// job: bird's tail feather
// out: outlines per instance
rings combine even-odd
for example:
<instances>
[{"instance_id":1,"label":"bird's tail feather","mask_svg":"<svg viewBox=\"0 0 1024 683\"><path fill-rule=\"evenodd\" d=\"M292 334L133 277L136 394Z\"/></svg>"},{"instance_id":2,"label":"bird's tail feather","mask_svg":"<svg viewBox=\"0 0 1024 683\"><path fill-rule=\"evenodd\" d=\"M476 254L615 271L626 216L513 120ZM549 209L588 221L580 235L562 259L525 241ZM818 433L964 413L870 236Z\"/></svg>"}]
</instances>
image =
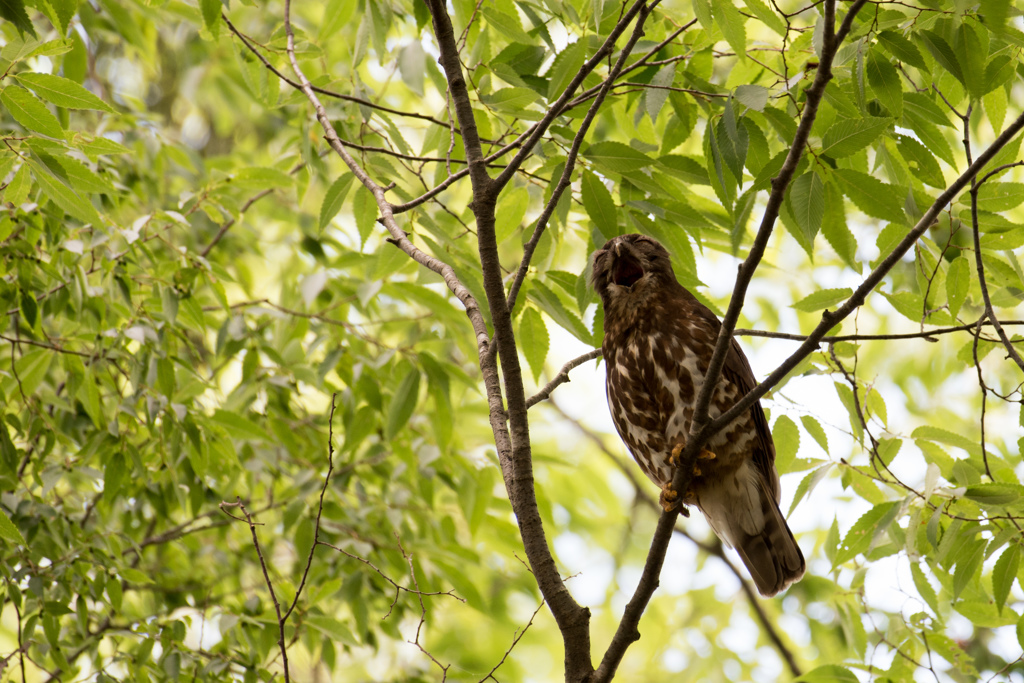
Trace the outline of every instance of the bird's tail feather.
<instances>
[{"instance_id":1,"label":"bird's tail feather","mask_svg":"<svg viewBox=\"0 0 1024 683\"><path fill-rule=\"evenodd\" d=\"M769 493L762 489L760 499L764 522L761 533L749 534L737 524L731 530L731 539L760 593L766 597L772 597L803 576L805 569L805 559L777 504Z\"/></svg>"}]
</instances>

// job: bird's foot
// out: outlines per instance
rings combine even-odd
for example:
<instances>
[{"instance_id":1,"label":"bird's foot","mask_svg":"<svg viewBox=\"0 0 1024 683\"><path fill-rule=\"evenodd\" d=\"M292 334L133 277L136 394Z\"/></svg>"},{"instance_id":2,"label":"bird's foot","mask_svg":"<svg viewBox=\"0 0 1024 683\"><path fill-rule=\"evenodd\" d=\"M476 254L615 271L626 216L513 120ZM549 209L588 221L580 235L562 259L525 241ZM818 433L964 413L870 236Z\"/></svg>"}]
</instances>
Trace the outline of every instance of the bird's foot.
<instances>
[{"instance_id":1,"label":"bird's foot","mask_svg":"<svg viewBox=\"0 0 1024 683\"><path fill-rule=\"evenodd\" d=\"M668 461L672 467L678 466L681 462L681 454L685 447L685 443L677 443L672 449ZM699 460L712 460L717 458L717 455L713 452L703 448L696 458ZM699 472L694 473L699 474Z\"/></svg>"},{"instance_id":2,"label":"bird's foot","mask_svg":"<svg viewBox=\"0 0 1024 683\"><path fill-rule=\"evenodd\" d=\"M681 501L680 500L678 492L673 488L671 482L669 482L662 486L661 493L659 499L659 503L666 512L669 512L678 507Z\"/></svg>"},{"instance_id":3,"label":"bird's foot","mask_svg":"<svg viewBox=\"0 0 1024 683\"><path fill-rule=\"evenodd\" d=\"M659 503L666 512L670 512L679 506L679 513L684 517L689 517L689 512L687 508L681 505L681 500L678 494L672 487L671 483L663 485L659 499ZM691 494L688 492L687 497Z\"/></svg>"},{"instance_id":4,"label":"bird's foot","mask_svg":"<svg viewBox=\"0 0 1024 683\"><path fill-rule=\"evenodd\" d=\"M668 462L670 466L675 467L680 464L680 456L682 451L685 447L685 443L677 443L672 449L669 457Z\"/></svg>"}]
</instances>

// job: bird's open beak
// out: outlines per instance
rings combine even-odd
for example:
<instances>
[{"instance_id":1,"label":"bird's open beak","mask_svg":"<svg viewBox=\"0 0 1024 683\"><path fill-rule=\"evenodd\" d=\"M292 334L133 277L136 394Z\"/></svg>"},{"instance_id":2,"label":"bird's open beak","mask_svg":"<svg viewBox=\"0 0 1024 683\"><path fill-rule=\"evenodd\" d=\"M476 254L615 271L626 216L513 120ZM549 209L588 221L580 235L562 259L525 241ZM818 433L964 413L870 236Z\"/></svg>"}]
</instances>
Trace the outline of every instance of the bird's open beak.
<instances>
[{"instance_id":1,"label":"bird's open beak","mask_svg":"<svg viewBox=\"0 0 1024 683\"><path fill-rule=\"evenodd\" d=\"M630 287L643 277L644 271L639 259L634 255L633 250L624 244L618 243L613 252L614 260L611 270L613 284L625 287Z\"/></svg>"}]
</instances>

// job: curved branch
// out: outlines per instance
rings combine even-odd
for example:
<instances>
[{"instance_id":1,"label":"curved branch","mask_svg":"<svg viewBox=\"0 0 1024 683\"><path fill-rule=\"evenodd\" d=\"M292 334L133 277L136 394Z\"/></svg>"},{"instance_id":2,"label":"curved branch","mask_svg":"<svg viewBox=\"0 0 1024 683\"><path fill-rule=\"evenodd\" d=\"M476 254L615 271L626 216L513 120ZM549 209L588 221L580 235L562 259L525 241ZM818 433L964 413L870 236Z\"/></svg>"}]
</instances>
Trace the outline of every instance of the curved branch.
<instances>
[{"instance_id":1,"label":"curved branch","mask_svg":"<svg viewBox=\"0 0 1024 683\"><path fill-rule=\"evenodd\" d=\"M373 194L382 216L381 220L390 234L389 240L416 261L441 276L449 288L462 303L474 329L479 352L486 352L489 342L486 324L477 302L467 288L463 285L450 265L418 249L396 222L390 204L385 196L385 189L370 178L349 153L331 124L325 108L298 63L295 53L294 33L290 18L291 0L285 0L284 19L287 37L287 50L290 61L298 79L299 87L314 108L329 145L341 158L360 182Z\"/></svg>"},{"instance_id":2,"label":"curved branch","mask_svg":"<svg viewBox=\"0 0 1024 683\"><path fill-rule=\"evenodd\" d=\"M570 381L568 373L577 367L591 360L598 358L602 355L602 350L597 348L565 363L558 374L542 389L536 394L527 399L526 403L527 409L549 398L554 390L559 386Z\"/></svg>"}]
</instances>

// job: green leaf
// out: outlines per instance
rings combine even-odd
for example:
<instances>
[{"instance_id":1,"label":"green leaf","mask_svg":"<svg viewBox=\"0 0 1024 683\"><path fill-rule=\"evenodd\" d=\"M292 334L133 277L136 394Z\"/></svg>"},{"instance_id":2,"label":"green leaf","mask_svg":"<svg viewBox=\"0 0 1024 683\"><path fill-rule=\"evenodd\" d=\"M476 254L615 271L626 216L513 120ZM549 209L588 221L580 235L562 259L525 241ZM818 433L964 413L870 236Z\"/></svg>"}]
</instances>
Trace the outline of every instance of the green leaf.
<instances>
[{"instance_id":1,"label":"green leaf","mask_svg":"<svg viewBox=\"0 0 1024 683\"><path fill-rule=\"evenodd\" d=\"M979 576L988 540L976 537L976 527L963 532L956 542L959 549L956 555L956 566L953 577L953 597L955 601L971 581Z\"/></svg>"},{"instance_id":2,"label":"green leaf","mask_svg":"<svg viewBox=\"0 0 1024 683\"><path fill-rule=\"evenodd\" d=\"M958 256L950 265L946 277L946 288L947 300L950 314L955 320L961 307L965 300L969 290L971 273L971 264L965 256Z\"/></svg>"},{"instance_id":3,"label":"green leaf","mask_svg":"<svg viewBox=\"0 0 1024 683\"><path fill-rule=\"evenodd\" d=\"M918 592L922 597L927 605L931 608L933 613L938 615L939 611L937 597L934 589L917 562L910 562L913 581Z\"/></svg>"},{"instance_id":4,"label":"green leaf","mask_svg":"<svg viewBox=\"0 0 1024 683\"><path fill-rule=\"evenodd\" d=\"M876 96L891 116L898 118L902 116L903 110L903 91L898 72L885 55L876 47L869 51L865 69L869 84Z\"/></svg>"},{"instance_id":5,"label":"green leaf","mask_svg":"<svg viewBox=\"0 0 1024 683\"><path fill-rule=\"evenodd\" d=\"M392 398L388 413L386 428L386 437L390 442L403 429L410 418L416 406L418 399L420 376L420 370L412 366L407 372L401 381Z\"/></svg>"},{"instance_id":6,"label":"green leaf","mask_svg":"<svg viewBox=\"0 0 1024 683\"><path fill-rule=\"evenodd\" d=\"M253 190L278 189L294 186L294 179L288 174L273 168L259 167L247 167L239 170L235 173L231 181L233 185Z\"/></svg>"},{"instance_id":7,"label":"green leaf","mask_svg":"<svg viewBox=\"0 0 1024 683\"><path fill-rule=\"evenodd\" d=\"M914 33L917 38L921 40L942 68L949 72L962 83L964 82L964 75L953 49L943 37L934 31L922 30Z\"/></svg>"},{"instance_id":8,"label":"green leaf","mask_svg":"<svg viewBox=\"0 0 1024 683\"><path fill-rule=\"evenodd\" d=\"M0 91L0 102L7 110L11 117L27 129L53 138L64 139L64 131L57 119L34 95L24 88L19 86L9 86Z\"/></svg>"},{"instance_id":9,"label":"green leaf","mask_svg":"<svg viewBox=\"0 0 1024 683\"><path fill-rule=\"evenodd\" d=\"M68 156L49 157L40 154L40 157L56 175L63 175L63 179L77 192L84 194L88 193L115 194L115 189L107 180L95 173L80 162Z\"/></svg>"},{"instance_id":10,"label":"green leaf","mask_svg":"<svg viewBox=\"0 0 1024 683\"><path fill-rule=\"evenodd\" d=\"M886 184L867 174L850 169L837 169L834 174L839 180L839 185L843 192L864 214L885 220L894 221L904 221L904 215L900 193L893 186Z\"/></svg>"},{"instance_id":11,"label":"green leaf","mask_svg":"<svg viewBox=\"0 0 1024 683\"><path fill-rule=\"evenodd\" d=\"M731 101L727 101L724 113L718 123L716 130L717 134L715 138L722 156L734 179L738 180L742 178L749 141L748 135L745 126L738 125Z\"/></svg>"},{"instance_id":12,"label":"green leaf","mask_svg":"<svg viewBox=\"0 0 1024 683\"><path fill-rule=\"evenodd\" d=\"M1020 563L1020 547L1015 541L1011 541L1006 547L994 565L992 577L993 583L993 595L998 609L1001 614L1017 574Z\"/></svg>"},{"instance_id":13,"label":"green leaf","mask_svg":"<svg viewBox=\"0 0 1024 683\"><path fill-rule=\"evenodd\" d=\"M930 425L924 425L915 429L910 436L915 439L921 439L958 447L973 455L981 456L980 447L976 441L942 428Z\"/></svg>"},{"instance_id":14,"label":"green leaf","mask_svg":"<svg viewBox=\"0 0 1024 683\"><path fill-rule=\"evenodd\" d=\"M951 127L954 125L950 122L948 111L943 109L931 96L925 93L913 92L905 92L904 97L904 112L928 123L944 127Z\"/></svg>"},{"instance_id":15,"label":"green leaf","mask_svg":"<svg viewBox=\"0 0 1024 683\"><path fill-rule=\"evenodd\" d=\"M747 8L757 19L777 33L781 37L787 37L787 24L762 0L744 0L744 3Z\"/></svg>"},{"instance_id":16,"label":"green leaf","mask_svg":"<svg viewBox=\"0 0 1024 683\"><path fill-rule=\"evenodd\" d=\"M215 39L219 36L219 32L221 20L221 14L223 6L220 0L199 0L200 7L204 25L213 37Z\"/></svg>"},{"instance_id":17,"label":"green leaf","mask_svg":"<svg viewBox=\"0 0 1024 683\"><path fill-rule=\"evenodd\" d=\"M424 94L426 54L419 39L413 39L399 51L398 64L402 79L412 92L420 96Z\"/></svg>"},{"instance_id":18,"label":"green leaf","mask_svg":"<svg viewBox=\"0 0 1024 683\"><path fill-rule=\"evenodd\" d=\"M852 295L852 289L848 288L822 289L809 295L797 303L792 304L792 308L805 312L812 312L830 307L847 299Z\"/></svg>"},{"instance_id":19,"label":"green leaf","mask_svg":"<svg viewBox=\"0 0 1024 683\"><path fill-rule=\"evenodd\" d=\"M373 195L365 186L358 186L353 199L353 211L361 241L361 245L365 246L367 240L373 232L379 212L379 208Z\"/></svg>"},{"instance_id":20,"label":"green leaf","mask_svg":"<svg viewBox=\"0 0 1024 683\"><path fill-rule=\"evenodd\" d=\"M734 92L735 99L751 109L758 111L763 111L767 103L769 95L768 89L763 86L755 85L739 85Z\"/></svg>"},{"instance_id":21,"label":"green leaf","mask_svg":"<svg viewBox=\"0 0 1024 683\"><path fill-rule=\"evenodd\" d=\"M1013 0L981 0L980 5L980 14L984 19L984 24L986 28L997 34L1002 34L1005 30L1007 21L1010 11L1013 6Z\"/></svg>"},{"instance_id":22,"label":"green leaf","mask_svg":"<svg viewBox=\"0 0 1024 683\"><path fill-rule=\"evenodd\" d=\"M838 567L860 554L868 552L874 540L880 537L895 519L899 510L899 502L890 501L876 505L858 519L845 536L834 561L833 566Z\"/></svg>"},{"instance_id":23,"label":"green leaf","mask_svg":"<svg viewBox=\"0 0 1024 683\"><path fill-rule=\"evenodd\" d=\"M967 486L964 497L986 507L1002 507L1018 501L1024 493L1024 487L1018 484L996 483L985 483Z\"/></svg>"},{"instance_id":24,"label":"green leaf","mask_svg":"<svg viewBox=\"0 0 1024 683\"><path fill-rule=\"evenodd\" d=\"M504 191L499 199L495 215L495 230L497 242L500 244L510 237L520 228L527 211L529 203L529 192L525 186Z\"/></svg>"},{"instance_id":25,"label":"green leaf","mask_svg":"<svg viewBox=\"0 0 1024 683\"><path fill-rule=\"evenodd\" d=\"M772 428L772 439L774 443L776 452L776 466L781 474L789 471L789 466L795 458L799 448L800 438L799 431L795 423L787 416L781 415L776 420Z\"/></svg>"},{"instance_id":26,"label":"green leaf","mask_svg":"<svg viewBox=\"0 0 1024 683\"><path fill-rule=\"evenodd\" d=\"M37 35L31 22L25 10L24 0L0 0L0 16L13 24L20 34L27 33L34 37Z\"/></svg>"},{"instance_id":27,"label":"green leaf","mask_svg":"<svg viewBox=\"0 0 1024 683\"><path fill-rule=\"evenodd\" d=\"M792 184L790 191L790 197L793 215L807 242L812 244L821 226L825 209L825 190L823 178L816 171L810 171L797 178Z\"/></svg>"},{"instance_id":28,"label":"green leaf","mask_svg":"<svg viewBox=\"0 0 1024 683\"><path fill-rule=\"evenodd\" d=\"M671 63L659 69L652 79L650 85L655 86L647 89L644 96L644 106L652 122L656 122L670 91L666 89L671 87L675 79L676 63Z\"/></svg>"},{"instance_id":29,"label":"green leaf","mask_svg":"<svg viewBox=\"0 0 1024 683\"><path fill-rule=\"evenodd\" d=\"M120 452L115 452L109 456L105 464L104 471L104 482L103 497L106 501L111 502L116 498L126 479L128 472L124 455Z\"/></svg>"},{"instance_id":30,"label":"green leaf","mask_svg":"<svg viewBox=\"0 0 1024 683\"><path fill-rule=\"evenodd\" d=\"M922 55L916 46L909 40L900 33L893 31L886 30L876 34L877 41L882 45L894 56L903 63L925 70L927 70L927 66Z\"/></svg>"},{"instance_id":31,"label":"green leaf","mask_svg":"<svg viewBox=\"0 0 1024 683\"><path fill-rule=\"evenodd\" d=\"M589 171L584 171L581 183L583 205L588 215L606 241L619 234L617 209L610 193L597 175Z\"/></svg>"},{"instance_id":32,"label":"green leaf","mask_svg":"<svg viewBox=\"0 0 1024 683\"><path fill-rule=\"evenodd\" d=\"M589 331L580 319L566 308L557 295L540 281L534 280L531 285L528 295L554 322L586 344L593 344L593 338Z\"/></svg>"},{"instance_id":33,"label":"green leaf","mask_svg":"<svg viewBox=\"0 0 1024 683\"><path fill-rule=\"evenodd\" d=\"M328 225L337 214L343 204L355 177L352 173L345 173L336 179L330 186L325 194L321 207L319 217L319 229L322 230Z\"/></svg>"},{"instance_id":34,"label":"green leaf","mask_svg":"<svg viewBox=\"0 0 1024 683\"><path fill-rule=\"evenodd\" d=\"M913 174L926 184L937 188L944 189L946 185L940 166L928 149L917 140L909 136L897 135L897 148Z\"/></svg>"},{"instance_id":35,"label":"green leaf","mask_svg":"<svg viewBox=\"0 0 1024 683\"><path fill-rule=\"evenodd\" d=\"M157 384L161 393L169 399L173 397L176 385L176 380L174 364L170 359L164 358L157 359Z\"/></svg>"},{"instance_id":36,"label":"green leaf","mask_svg":"<svg viewBox=\"0 0 1024 683\"><path fill-rule=\"evenodd\" d=\"M964 84L973 99L980 99L986 91L986 80L985 65L988 55L988 40L983 42L975 27L965 21L958 28L954 37L953 50L962 70Z\"/></svg>"},{"instance_id":37,"label":"green leaf","mask_svg":"<svg viewBox=\"0 0 1024 683\"><path fill-rule=\"evenodd\" d=\"M826 185L825 192L825 210L822 221L821 233L836 252L848 266L860 272L860 265L856 259L857 241L846 222L843 196L834 182L830 180Z\"/></svg>"},{"instance_id":38,"label":"green leaf","mask_svg":"<svg viewBox=\"0 0 1024 683\"><path fill-rule=\"evenodd\" d=\"M349 628L337 619L329 616L317 615L310 615L305 617L304 622L322 633L333 641L351 647L359 647L361 644Z\"/></svg>"},{"instance_id":39,"label":"green leaf","mask_svg":"<svg viewBox=\"0 0 1024 683\"><path fill-rule=\"evenodd\" d=\"M584 157L610 171L621 174L635 171L650 165L654 161L645 154L619 142L609 141L604 141L590 145L583 153Z\"/></svg>"},{"instance_id":40,"label":"green leaf","mask_svg":"<svg viewBox=\"0 0 1024 683\"><path fill-rule=\"evenodd\" d=\"M666 155L658 158L658 164L665 168L672 176L686 183L709 185L710 181L707 170L702 164L693 158L679 155Z\"/></svg>"},{"instance_id":41,"label":"green leaf","mask_svg":"<svg viewBox=\"0 0 1024 683\"><path fill-rule=\"evenodd\" d=\"M513 9L513 14L508 14L492 6L484 6L482 12L488 23L496 32L499 36L513 43L529 44L534 41L523 29L518 14Z\"/></svg>"},{"instance_id":42,"label":"green leaf","mask_svg":"<svg viewBox=\"0 0 1024 683\"><path fill-rule=\"evenodd\" d=\"M49 74L27 72L16 75L17 80L32 90L40 97L57 106L69 109L99 110L109 112L114 112L112 108L101 99L80 84L69 79Z\"/></svg>"},{"instance_id":43,"label":"green leaf","mask_svg":"<svg viewBox=\"0 0 1024 683\"><path fill-rule=\"evenodd\" d=\"M539 98L538 94L531 89L518 87L502 88L487 96L481 96L482 101L502 113L522 115L525 110Z\"/></svg>"},{"instance_id":44,"label":"green leaf","mask_svg":"<svg viewBox=\"0 0 1024 683\"><path fill-rule=\"evenodd\" d=\"M834 465L831 461L807 474L801 481L795 492L793 501L786 516L791 515L801 500L812 492L817 485L828 475Z\"/></svg>"},{"instance_id":45,"label":"green leaf","mask_svg":"<svg viewBox=\"0 0 1024 683\"><path fill-rule=\"evenodd\" d=\"M57 179L42 164L30 159L28 163L32 165L33 174L45 195L68 214L84 222L98 226L102 226L102 220L95 208L89 200L80 196Z\"/></svg>"},{"instance_id":46,"label":"green leaf","mask_svg":"<svg viewBox=\"0 0 1024 683\"><path fill-rule=\"evenodd\" d=\"M1006 93L1004 89L1000 87L996 87L986 94L983 98L984 109L995 133L1001 133L1007 110L1008 102Z\"/></svg>"},{"instance_id":47,"label":"green leaf","mask_svg":"<svg viewBox=\"0 0 1024 683\"><path fill-rule=\"evenodd\" d=\"M805 415L801 417L801 422L804 428L825 452L829 453L827 436L823 428L816 418L809 415Z\"/></svg>"},{"instance_id":48,"label":"green leaf","mask_svg":"<svg viewBox=\"0 0 1024 683\"><path fill-rule=\"evenodd\" d=\"M211 419L214 423L222 428L233 438L244 440L252 440L273 441L264 428L239 413L227 410L219 409L214 412Z\"/></svg>"},{"instance_id":49,"label":"green leaf","mask_svg":"<svg viewBox=\"0 0 1024 683\"><path fill-rule=\"evenodd\" d=\"M549 350L549 335L541 314L533 308L525 308L519 322L519 332L518 341L533 373L534 381L538 382Z\"/></svg>"},{"instance_id":50,"label":"green leaf","mask_svg":"<svg viewBox=\"0 0 1024 683\"><path fill-rule=\"evenodd\" d=\"M860 119L841 119L828 128L822 140L822 148L821 153L835 158L841 158L854 154L873 142L893 124L892 119L884 117L867 117Z\"/></svg>"},{"instance_id":51,"label":"green leaf","mask_svg":"<svg viewBox=\"0 0 1024 683\"><path fill-rule=\"evenodd\" d=\"M983 211L996 212L1006 211L1015 207L1024 202L1024 184L1011 182L987 182L978 191L978 208Z\"/></svg>"},{"instance_id":52,"label":"green leaf","mask_svg":"<svg viewBox=\"0 0 1024 683\"><path fill-rule=\"evenodd\" d=\"M9 203L17 207L24 203L32 186L32 181L30 177L28 164L22 164L5 189L3 197L5 202Z\"/></svg>"},{"instance_id":53,"label":"green leaf","mask_svg":"<svg viewBox=\"0 0 1024 683\"><path fill-rule=\"evenodd\" d=\"M740 13L731 0L711 0L711 5L716 24L721 30L727 41L741 62L746 61L747 39L746 41L745 25L746 17Z\"/></svg>"},{"instance_id":54,"label":"green leaf","mask_svg":"<svg viewBox=\"0 0 1024 683\"><path fill-rule=\"evenodd\" d=\"M19 529L12 522L4 510L0 507L0 538L9 543L24 546L28 545L27 544Z\"/></svg>"},{"instance_id":55,"label":"green leaf","mask_svg":"<svg viewBox=\"0 0 1024 683\"><path fill-rule=\"evenodd\" d=\"M581 39L567 46L559 53L548 72L549 81L548 92L548 101L555 102L563 93L569 84L577 75L583 66L586 58L585 42Z\"/></svg>"}]
</instances>

